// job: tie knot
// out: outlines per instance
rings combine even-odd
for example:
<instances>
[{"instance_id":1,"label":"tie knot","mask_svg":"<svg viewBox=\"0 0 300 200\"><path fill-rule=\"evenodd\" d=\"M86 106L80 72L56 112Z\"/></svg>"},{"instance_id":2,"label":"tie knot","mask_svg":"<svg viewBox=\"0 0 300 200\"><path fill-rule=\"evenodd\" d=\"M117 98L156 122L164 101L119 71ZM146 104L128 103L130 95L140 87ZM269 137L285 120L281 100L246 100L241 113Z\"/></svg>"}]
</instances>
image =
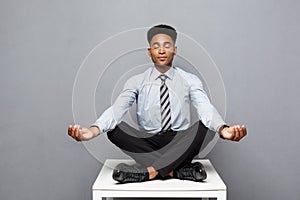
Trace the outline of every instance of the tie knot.
<instances>
[{"instance_id":1,"label":"tie knot","mask_svg":"<svg viewBox=\"0 0 300 200\"><path fill-rule=\"evenodd\" d=\"M164 83L165 85L165 79L166 81L167 77L165 74L161 74L159 77L161 80L163 85Z\"/></svg>"}]
</instances>

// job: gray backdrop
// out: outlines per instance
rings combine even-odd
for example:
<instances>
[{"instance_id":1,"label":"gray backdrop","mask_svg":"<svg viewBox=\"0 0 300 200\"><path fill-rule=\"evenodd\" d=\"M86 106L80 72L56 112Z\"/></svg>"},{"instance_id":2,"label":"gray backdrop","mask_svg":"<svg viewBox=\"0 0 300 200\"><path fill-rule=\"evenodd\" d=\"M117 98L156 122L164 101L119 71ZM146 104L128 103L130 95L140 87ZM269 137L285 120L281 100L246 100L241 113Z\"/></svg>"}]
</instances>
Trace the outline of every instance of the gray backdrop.
<instances>
[{"instance_id":1,"label":"gray backdrop","mask_svg":"<svg viewBox=\"0 0 300 200\"><path fill-rule=\"evenodd\" d=\"M74 200L91 199L91 187L102 165L90 155L83 145L74 141L67 136L67 125L73 123L72 106L72 90L77 70L85 57L95 45L112 35L128 29L149 26L162 22L174 25L179 31L190 35L207 49L219 68L225 84L227 97L227 112L226 121L231 124L242 123L247 124L249 135L245 139L238 143L219 140L212 152L208 156L228 187L228 200L245 200L260 199L264 200L285 199L296 200L300 199L299 180L300 172L299 149L298 145L300 125L299 116L300 97L298 88L299 84L300 64L299 14L300 2L294 0L280 1L270 0L260 1L256 0L248 1L237 0L223 1L208 0L194 1L173 0L167 1L136 0L128 1L57 1L34 0L28 1L0 0L0 57L1 111L0 126L1 130L0 149L0 200L27 199L55 199Z\"/></svg>"}]
</instances>

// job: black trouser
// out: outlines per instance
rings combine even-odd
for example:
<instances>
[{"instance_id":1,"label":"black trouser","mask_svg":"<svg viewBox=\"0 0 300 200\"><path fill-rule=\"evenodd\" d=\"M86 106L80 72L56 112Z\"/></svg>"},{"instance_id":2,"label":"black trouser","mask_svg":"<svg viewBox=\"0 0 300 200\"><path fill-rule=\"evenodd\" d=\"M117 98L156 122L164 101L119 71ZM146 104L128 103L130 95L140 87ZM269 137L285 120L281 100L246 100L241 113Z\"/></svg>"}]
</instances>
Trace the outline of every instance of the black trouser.
<instances>
[{"instance_id":1,"label":"black trouser","mask_svg":"<svg viewBox=\"0 0 300 200\"><path fill-rule=\"evenodd\" d=\"M157 170L162 177L167 176L173 169L179 168L192 161L192 160L199 152L205 137L208 130L201 121L200 121L186 130L177 132L171 131L151 135L151 134L142 132L133 128L124 122L120 123L115 129L107 133L109 140L122 150L125 153L134 159L138 163L148 167L152 166Z\"/></svg>"}]
</instances>

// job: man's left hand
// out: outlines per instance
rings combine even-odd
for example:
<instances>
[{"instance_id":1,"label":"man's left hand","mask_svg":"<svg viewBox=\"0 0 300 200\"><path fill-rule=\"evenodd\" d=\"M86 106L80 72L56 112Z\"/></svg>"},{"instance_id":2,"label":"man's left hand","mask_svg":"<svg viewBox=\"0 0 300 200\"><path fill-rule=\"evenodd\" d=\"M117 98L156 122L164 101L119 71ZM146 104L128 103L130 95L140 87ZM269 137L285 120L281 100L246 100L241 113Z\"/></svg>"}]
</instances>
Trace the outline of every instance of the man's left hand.
<instances>
[{"instance_id":1,"label":"man's left hand","mask_svg":"<svg viewBox=\"0 0 300 200\"><path fill-rule=\"evenodd\" d=\"M247 131L247 130L245 126L244 125L240 126L241 125L234 125L236 126L227 127L222 130L221 134L224 138L225 139L235 141L240 141L245 135L246 137Z\"/></svg>"}]
</instances>

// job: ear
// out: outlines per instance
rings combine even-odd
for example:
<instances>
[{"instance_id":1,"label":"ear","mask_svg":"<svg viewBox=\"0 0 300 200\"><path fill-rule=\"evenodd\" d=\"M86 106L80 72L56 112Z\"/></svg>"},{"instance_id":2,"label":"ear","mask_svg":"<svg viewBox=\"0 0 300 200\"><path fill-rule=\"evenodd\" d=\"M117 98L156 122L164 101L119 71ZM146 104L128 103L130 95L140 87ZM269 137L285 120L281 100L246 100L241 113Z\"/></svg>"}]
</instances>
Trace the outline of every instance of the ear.
<instances>
[{"instance_id":1,"label":"ear","mask_svg":"<svg viewBox=\"0 0 300 200\"><path fill-rule=\"evenodd\" d=\"M173 54L176 55L177 53L177 45L176 47L175 45Z\"/></svg>"},{"instance_id":2,"label":"ear","mask_svg":"<svg viewBox=\"0 0 300 200\"><path fill-rule=\"evenodd\" d=\"M151 48L148 48L148 56L151 57Z\"/></svg>"}]
</instances>

